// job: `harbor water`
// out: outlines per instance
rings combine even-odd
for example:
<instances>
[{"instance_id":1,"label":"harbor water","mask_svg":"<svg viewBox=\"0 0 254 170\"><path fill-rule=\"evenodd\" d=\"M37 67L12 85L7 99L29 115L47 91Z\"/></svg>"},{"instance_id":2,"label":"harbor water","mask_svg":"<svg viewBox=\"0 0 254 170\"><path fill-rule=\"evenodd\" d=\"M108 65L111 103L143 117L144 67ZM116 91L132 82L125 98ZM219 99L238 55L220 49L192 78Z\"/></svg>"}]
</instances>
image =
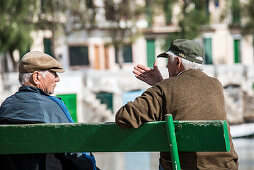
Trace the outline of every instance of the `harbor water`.
<instances>
[{"instance_id":1,"label":"harbor water","mask_svg":"<svg viewBox=\"0 0 254 170\"><path fill-rule=\"evenodd\" d=\"M95 153L96 159L99 167L104 170L158 170L159 153L157 152L142 152L140 153L136 152L131 152L129 153ZM254 137L252 138L241 138L233 139L234 146L239 158L239 170L254 170Z\"/></svg>"},{"instance_id":2,"label":"harbor water","mask_svg":"<svg viewBox=\"0 0 254 170\"><path fill-rule=\"evenodd\" d=\"M239 158L239 170L254 170L254 137L250 138L243 138L233 139L234 146Z\"/></svg>"}]
</instances>

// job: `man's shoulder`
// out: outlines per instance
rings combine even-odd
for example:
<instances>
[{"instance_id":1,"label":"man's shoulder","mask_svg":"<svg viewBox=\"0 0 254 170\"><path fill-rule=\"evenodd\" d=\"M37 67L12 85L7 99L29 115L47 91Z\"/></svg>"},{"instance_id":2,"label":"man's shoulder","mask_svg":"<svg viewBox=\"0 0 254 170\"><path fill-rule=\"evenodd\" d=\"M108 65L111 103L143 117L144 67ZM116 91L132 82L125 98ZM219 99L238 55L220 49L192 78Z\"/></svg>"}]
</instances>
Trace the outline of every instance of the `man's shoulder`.
<instances>
[{"instance_id":1,"label":"man's shoulder","mask_svg":"<svg viewBox=\"0 0 254 170\"><path fill-rule=\"evenodd\" d=\"M1 107L2 107L9 104L15 104L17 99L18 99L18 94L17 93L19 92L16 92L16 93L6 98L1 105Z\"/></svg>"},{"instance_id":2,"label":"man's shoulder","mask_svg":"<svg viewBox=\"0 0 254 170\"><path fill-rule=\"evenodd\" d=\"M210 84L214 84L216 86L222 86L221 82L217 79L213 77L208 76L208 75L200 70L187 70L180 74L180 75L168 78L167 78L156 84L156 86L163 88L167 88L171 87L173 88L179 86L185 86L190 83L197 83L201 82Z\"/></svg>"},{"instance_id":3,"label":"man's shoulder","mask_svg":"<svg viewBox=\"0 0 254 170\"><path fill-rule=\"evenodd\" d=\"M14 94L6 98L2 104L1 107L12 105L12 106L25 105L36 106L41 104L42 103L49 103L47 102L51 101L49 97L42 94L31 91L19 91Z\"/></svg>"},{"instance_id":4,"label":"man's shoulder","mask_svg":"<svg viewBox=\"0 0 254 170\"><path fill-rule=\"evenodd\" d=\"M178 76L173 77L172 79L184 81L182 80L185 79L189 77L195 78L199 78L201 80L205 80L209 79L217 82L220 83L220 81L216 78L212 77L208 75L204 72L202 70L196 69L190 69L192 70L187 70L183 72L183 73Z\"/></svg>"},{"instance_id":5,"label":"man's shoulder","mask_svg":"<svg viewBox=\"0 0 254 170\"><path fill-rule=\"evenodd\" d=\"M58 107L56 103L49 98L49 96L43 95L39 93L27 92L18 92L13 95L7 98L3 103L0 108L0 118L7 118L24 121L41 122L52 123L67 122L64 115L58 114L63 112L60 107Z\"/></svg>"}]
</instances>

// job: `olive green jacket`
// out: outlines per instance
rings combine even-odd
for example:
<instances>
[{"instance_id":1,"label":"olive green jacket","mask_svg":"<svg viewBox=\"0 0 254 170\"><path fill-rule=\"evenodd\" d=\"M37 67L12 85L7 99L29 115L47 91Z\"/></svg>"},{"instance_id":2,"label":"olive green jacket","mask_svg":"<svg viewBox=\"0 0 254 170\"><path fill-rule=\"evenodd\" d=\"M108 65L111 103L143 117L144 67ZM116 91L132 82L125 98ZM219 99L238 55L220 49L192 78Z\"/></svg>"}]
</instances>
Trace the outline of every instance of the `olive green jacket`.
<instances>
[{"instance_id":1,"label":"olive green jacket","mask_svg":"<svg viewBox=\"0 0 254 170\"><path fill-rule=\"evenodd\" d=\"M132 127L137 128L143 123L151 121L159 121L164 120L165 115L169 113L173 115L173 120L226 120L226 114L222 84L216 79L208 76L200 70L187 70L177 76L166 79L148 89L140 96L135 99L134 102L128 102L127 104L120 108L116 115L116 123L123 128L128 128ZM230 134L231 150L228 152L182 152L179 153L181 168L186 170L193 169L231 169L229 170L238 169L238 157L234 149L234 148ZM160 163L165 170L171 168L170 154L162 151L160 159Z\"/></svg>"}]
</instances>

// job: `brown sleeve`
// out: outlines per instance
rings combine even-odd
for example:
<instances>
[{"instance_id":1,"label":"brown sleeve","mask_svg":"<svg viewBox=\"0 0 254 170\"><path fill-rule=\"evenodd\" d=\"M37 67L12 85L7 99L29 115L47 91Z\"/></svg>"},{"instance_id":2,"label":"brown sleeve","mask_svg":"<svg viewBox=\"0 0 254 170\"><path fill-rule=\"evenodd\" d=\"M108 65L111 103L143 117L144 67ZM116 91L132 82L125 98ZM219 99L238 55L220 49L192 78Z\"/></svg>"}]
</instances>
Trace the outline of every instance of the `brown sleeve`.
<instances>
[{"instance_id":1,"label":"brown sleeve","mask_svg":"<svg viewBox=\"0 0 254 170\"><path fill-rule=\"evenodd\" d=\"M161 108L162 102L162 92L159 87L153 86L146 91L140 96L135 99L134 102L129 102L118 110L115 117L116 123L122 128L130 128L132 127L137 128L143 123L151 121L156 121L161 120L162 114L160 114L162 111L162 106Z\"/></svg>"}]
</instances>

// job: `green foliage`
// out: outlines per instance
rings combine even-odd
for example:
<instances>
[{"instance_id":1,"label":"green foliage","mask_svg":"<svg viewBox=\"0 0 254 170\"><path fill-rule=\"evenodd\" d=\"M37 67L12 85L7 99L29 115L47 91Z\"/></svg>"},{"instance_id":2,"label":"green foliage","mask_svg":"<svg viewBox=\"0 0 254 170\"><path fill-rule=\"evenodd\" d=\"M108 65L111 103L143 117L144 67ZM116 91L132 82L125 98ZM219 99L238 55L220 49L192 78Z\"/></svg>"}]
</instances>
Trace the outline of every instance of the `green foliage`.
<instances>
[{"instance_id":1,"label":"green foliage","mask_svg":"<svg viewBox=\"0 0 254 170\"><path fill-rule=\"evenodd\" d=\"M232 0L231 8L232 12L232 21L233 25L236 25L240 24L241 12L241 7L240 0Z\"/></svg>"},{"instance_id":2,"label":"green foliage","mask_svg":"<svg viewBox=\"0 0 254 170\"><path fill-rule=\"evenodd\" d=\"M247 22L242 25L242 34L246 36L247 35L253 35L254 33L254 0L248 0L248 3L242 6L243 16L247 18ZM254 41L253 42L254 44Z\"/></svg>"},{"instance_id":3,"label":"green foliage","mask_svg":"<svg viewBox=\"0 0 254 170\"><path fill-rule=\"evenodd\" d=\"M33 14L36 9L36 3L32 0L7 0L9 1L0 0L0 53L10 53L12 56L12 52L17 49L18 50L22 53L26 50L28 46L31 42L30 31L32 30L33 26L32 22L33 16Z\"/></svg>"},{"instance_id":4,"label":"green foliage","mask_svg":"<svg viewBox=\"0 0 254 170\"><path fill-rule=\"evenodd\" d=\"M51 41L51 48L52 56L57 57L55 53L56 40L63 35L67 36L76 31L86 30L88 31L96 28L96 22L97 8L95 4L94 5L94 0L70 0L72 1L66 0L40 0L41 4L41 8L39 13L37 14L38 18L36 25L36 29L43 30L49 30L52 32Z\"/></svg>"},{"instance_id":5,"label":"green foliage","mask_svg":"<svg viewBox=\"0 0 254 170\"><path fill-rule=\"evenodd\" d=\"M179 21L179 25L181 28L181 38L192 39L196 37L200 34L200 26L201 26L207 23L208 19L205 11L203 10L191 10L183 19Z\"/></svg>"},{"instance_id":6,"label":"green foliage","mask_svg":"<svg viewBox=\"0 0 254 170\"><path fill-rule=\"evenodd\" d=\"M180 29L179 30L178 32L172 33L167 37L165 42L167 42L163 45L163 49L167 49L172 41L175 39L181 39L179 38L188 39L193 39L199 36L201 32L201 26L202 26L209 23L209 15L206 8L206 2L208 1L202 0L185 0L182 2L184 2L182 6L181 7L181 14L179 17L178 25Z\"/></svg>"},{"instance_id":7,"label":"green foliage","mask_svg":"<svg viewBox=\"0 0 254 170\"><path fill-rule=\"evenodd\" d=\"M166 22L166 26L167 25L171 24L172 16L172 10L173 0L163 0L163 10Z\"/></svg>"},{"instance_id":8,"label":"green foliage","mask_svg":"<svg viewBox=\"0 0 254 170\"><path fill-rule=\"evenodd\" d=\"M172 16L172 7L175 2L179 2L176 0L145 0L144 14L146 14L146 18L148 23L148 27L152 27L153 25L154 16L159 15L164 15L166 23L166 25L167 25L171 24Z\"/></svg>"},{"instance_id":9,"label":"green foliage","mask_svg":"<svg viewBox=\"0 0 254 170\"><path fill-rule=\"evenodd\" d=\"M123 47L126 42L129 43L135 40L135 39L139 33L136 24L138 17L142 14L143 10L139 5L134 2L125 0L120 1L108 0L104 2L105 15L107 26L105 27L107 32L111 39L111 43L114 47L116 51L116 57L119 64L119 67L122 68L123 58L122 53L123 55Z\"/></svg>"},{"instance_id":10,"label":"green foliage","mask_svg":"<svg viewBox=\"0 0 254 170\"><path fill-rule=\"evenodd\" d=\"M146 4L144 8L145 8L146 18L146 19L148 23L148 27L151 27L153 24L154 8L153 3L154 5L154 0L145 0L145 4Z\"/></svg>"}]
</instances>

